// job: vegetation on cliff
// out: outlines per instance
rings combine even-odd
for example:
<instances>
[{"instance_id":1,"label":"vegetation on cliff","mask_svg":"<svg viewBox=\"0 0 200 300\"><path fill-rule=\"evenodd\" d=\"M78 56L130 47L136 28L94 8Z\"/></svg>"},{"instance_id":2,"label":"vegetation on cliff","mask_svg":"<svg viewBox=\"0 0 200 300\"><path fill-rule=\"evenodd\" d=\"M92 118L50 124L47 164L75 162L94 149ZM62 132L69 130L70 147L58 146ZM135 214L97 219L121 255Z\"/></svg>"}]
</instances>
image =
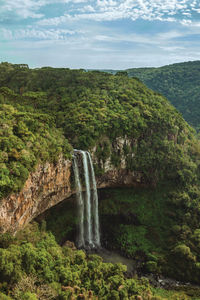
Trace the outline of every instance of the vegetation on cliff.
<instances>
[{"instance_id":1,"label":"vegetation on cliff","mask_svg":"<svg viewBox=\"0 0 200 300\"><path fill-rule=\"evenodd\" d=\"M125 73L118 73L114 75L98 72L86 72L82 70L56 69L50 68L32 69L24 68L3 62L0 66L0 149L1 169L0 173L1 197L18 190L22 187L29 173L39 161L55 160L62 151L68 156L72 147L84 149L93 149L96 160L96 174L104 174L106 165L109 160L113 169L118 170L122 165L129 171L140 174L139 185L151 188L151 197L149 190L145 190L144 195L136 193L130 197L125 193L122 201L112 195L103 210L111 204L109 215L116 215L125 209L135 210L138 220L142 224L142 228L121 222L119 228L114 228L113 245L128 255L134 257L140 253L141 257L145 257L146 268L150 271L161 272L186 280L190 280L199 283L200 257L199 239L200 195L199 185L200 181L200 150L199 141L195 138L193 129L185 122L180 113L161 95L145 87L139 80L127 77ZM158 218L160 209L161 225L152 217L153 211ZM159 235L158 242L150 237L151 229L155 235ZM120 138L124 141L122 147L117 146ZM177 260L176 275L173 270ZM169 215L165 215L165 211L170 211ZM161 188L158 194L156 188ZM159 209L154 210L153 205ZM154 204L149 206L149 202Z\"/></svg>"},{"instance_id":2,"label":"vegetation on cliff","mask_svg":"<svg viewBox=\"0 0 200 300\"><path fill-rule=\"evenodd\" d=\"M133 77L137 77L150 88L160 93L169 99L172 104L180 111L187 122L199 130L200 128L200 106L199 102L200 86L200 61L191 61L193 62L179 63L175 64L157 68L135 68L126 70L129 76Z\"/></svg>"},{"instance_id":3,"label":"vegetation on cliff","mask_svg":"<svg viewBox=\"0 0 200 300\"><path fill-rule=\"evenodd\" d=\"M49 161L55 161L61 153L69 155L70 146L60 130L56 129L52 117L46 114L24 112L20 107L16 108L9 104L0 104L0 199L12 192L18 192L23 186L30 172L34 170L35 165L40 162ZM6 97L2 95L0 90L0 97Z\"/></svg>"}]
</instances>

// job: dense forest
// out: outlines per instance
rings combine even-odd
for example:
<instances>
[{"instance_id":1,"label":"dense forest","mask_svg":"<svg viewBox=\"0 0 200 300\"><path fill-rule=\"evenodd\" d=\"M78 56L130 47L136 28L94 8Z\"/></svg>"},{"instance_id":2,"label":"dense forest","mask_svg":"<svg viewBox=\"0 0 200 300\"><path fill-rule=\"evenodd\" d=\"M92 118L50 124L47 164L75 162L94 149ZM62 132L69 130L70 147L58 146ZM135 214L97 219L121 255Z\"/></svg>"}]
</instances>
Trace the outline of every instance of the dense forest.
<instances>
[{"instance_id":1,"label":"dense forest","mask_svg":"<svg viewBox=\"0 0 200 300\"><path fill-rule=\"evenodd\" d=\"M55 162L61 153L70 160L73 148L95 151L96 162L95 169L97 176L105 173L104 164L109 157L114 169L120 169L122 157L115 148L115 142L120 136L131 142L124 145L123 153L127 170L141 173L143 188L138 186L132 189L112 189L100 192L100 218L102 222L102 242L109 248L119 251L124 255L140 261L143 271L173 277L179 280L200 284L200 229L199 225L200 209L200 144L196 138L194 129L189 126L178 111L161 94L148 89L138 78L128 78L126 73L120 72L115 75L94 71L46 68L30 69L25 65L15 65L7 63L0 63L0 198L7 197L10 193L19 191L37 164L47 161ZM120 299L154 299L191 299L190 295L155 290L143 279L127 278L125 268L121 265L106 264L96 255L86 256L84 251L59 246L59 235L65 226L58 220L66 220L68 210L61 209L64 216L53 214L50 222L30 225L14 237L8 234L2 234L0 238L0 289L3 299L68 299L72 296L76 299ZM53 223L61 225L57 232ZM58 215L57 221L52 219Z\"/></svg>"},{"instance_id":2,"label":"dense forest","mask_svg":"<svg viewBox=\"0 0 200 300\"><path fill-rule=\"evenodd\" d=\"M166 97L182 114L185 120L199 131L200 127L200 105L199 101L200 89L200 61L191 61L193 62L178 63L170 65L157 68L136 68L126 70L130 77L137 77L150 88L160 93Z\"/></svg>"}]
</instances>

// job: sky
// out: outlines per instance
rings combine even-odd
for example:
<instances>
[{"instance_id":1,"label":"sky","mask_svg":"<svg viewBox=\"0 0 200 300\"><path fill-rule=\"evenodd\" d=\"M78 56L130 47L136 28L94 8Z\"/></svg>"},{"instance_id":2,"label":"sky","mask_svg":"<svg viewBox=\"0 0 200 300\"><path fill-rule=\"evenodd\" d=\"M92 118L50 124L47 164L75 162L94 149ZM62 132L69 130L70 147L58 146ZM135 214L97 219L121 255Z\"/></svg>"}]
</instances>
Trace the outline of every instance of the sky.
<instances>
[{"instance_id":1,"label":"sky","mask_svg":"<svg viewBox=\"0 0 200 300\"><path fill-rule=\"evenodd\" d=\"M45 66L75 68L96 69L125 69L135 67L156 67L179 62L200 60L200 0L79 0L0 0L0 62L25 63L32 68Z\"/></svg>"}]
</instances>

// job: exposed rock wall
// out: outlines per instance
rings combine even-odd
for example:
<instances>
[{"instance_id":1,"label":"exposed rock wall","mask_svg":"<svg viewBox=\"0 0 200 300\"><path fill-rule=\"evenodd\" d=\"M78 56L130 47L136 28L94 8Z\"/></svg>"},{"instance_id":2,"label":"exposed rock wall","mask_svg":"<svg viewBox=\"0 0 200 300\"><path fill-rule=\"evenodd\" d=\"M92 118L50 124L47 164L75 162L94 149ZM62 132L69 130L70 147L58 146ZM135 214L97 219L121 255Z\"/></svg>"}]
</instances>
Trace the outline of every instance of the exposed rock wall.
<instances>
[{"instance_id":1,"label":"exposed rock wall","mask_svg":"<svg viewBox=\"0 0 200 300\"><path fill-rule=\"evenodd\" d=\"M96 178L97 182L97 186L98 188L115 187L120 187L125 186L129 187L134 186L144 186L146 185L142 183L142 174L138 172L132 172L125 169L124 169L112 168L114 169L107 170L107 172L101 176L100 176Z\"/></svg>"},{"instance_id":2,"label":"exposed rock wall","mask_svg":"<svg viewBox=\"0 0 200 300\"><path fill-rule=\"evenodd\" d=\"M44 165L38 165L35 171L31 174L29 176L22 190L18 194L13 194L4 199L0 200L0 232L4 232L8 231L15 232L29 222L38 215L44 211L62 201L68 197L72 194L70 179L71 173L71 161L63 159L61 156L56 165L48 163Z\"/></svg>"},{"instance_id":3,"label":"exposed rock wall","mask_svg":"<svg viewBox=\"0 0 200 300\"><path fill-rule=\"evenodd\" d=\"M28 178L21 192L14 194L12 194L6 198L0 200L0 232L4 232L8 231L15 232L17 231L41 213L72 195L76 191L71 188L71 170L72 163L70 160L66 160L62 156L55 165L48 163L44 165L38 165L35 171ZM126 169L126 164L123 149L123 144L130 144L130 141L123 139L118 139L114 146L116 152L117 150L120 157L120 164L117 168L112 165L110 157L103 163L104 174L100 176L97 176L97 188L144 185L142 182L142 173L130 171ZM93 159L95 163L98 163L97 157L95 157L95 147L92 152Z\"/></svg>"},{"instance_id":4,"label":"exposed rock wall","mask_svg":"<svg viewBox=\"0 0 200 300\"><path fill-rule=\"evenodd\" d=\"M110 143L111 152L110 155L105 161L97 159L96 151L97 151L96 147L93 148L92 153L93 161L98 165L100 165L102 170L104 170L104 174L96 177L97 183L98 188L115 187L126 186L128 187L133 186L144 186L145 184L143 181L143 176L142 172L131 171L127 169L126 160L126 156L130 155L132 157L136 154L132 153L125 155L124 151L124 147L127 146L131 148L138 140L131 140L126 137L119 137L115 139L114 143L111 144L107 137L105 137L106 141ZM120 159L119 166L117 167L113 166L111 159L111 153L115 152Z\"/></svg>"}]
</instances>

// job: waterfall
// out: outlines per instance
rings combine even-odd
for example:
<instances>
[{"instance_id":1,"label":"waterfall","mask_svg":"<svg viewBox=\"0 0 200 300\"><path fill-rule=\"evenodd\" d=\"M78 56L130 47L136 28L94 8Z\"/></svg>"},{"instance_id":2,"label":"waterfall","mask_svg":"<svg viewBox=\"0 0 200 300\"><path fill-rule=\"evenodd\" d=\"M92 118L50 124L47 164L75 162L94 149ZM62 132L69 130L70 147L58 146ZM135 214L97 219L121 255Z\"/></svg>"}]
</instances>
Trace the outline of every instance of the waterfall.
<instances>
[{"instance_id":1,"label":"waterfall","mask_svg":"<svg viewBox=\"0 0 200 300\"><path fill-rule=\"evenodd\" d=\"M83 247L85 246L84 235L84 206L82 192L82 187L81 185L79 171L77 159L76 155L74 155L73 158L73 167L75 178L76 192L76 196L78 204L78 212L79 226L77 239L77 243L78 247Z\"/></svg>"},{"instance_id":2,"label":"waterfall","mask_svg":"<svg viewBox=\"0 0 200 300\"><path fill-rule=\"evenodd\" d=\"M86 217L85 215L86 220L85 237L86 243L89 245L93 245L92 238L92 231L91 206L91 199L90 186L90 182L88 165L87 154L85 151L81 151L82 156L83 160L84 175L85 181L85 186L86 190L85 195L85 211Z\"/></svg>"},{"instance_id":3,"label":"waterfall","mask_svg":"<svg viewBox=\"0 0 200 300\"><path fill-rule=\"evenodd\" d=\"M91 156L89 152L87 152L89 160L89 164L90 164L92 180L93 194L93 207L94 225L94 241L95 245L100 246L100 240L99 227L99 223L98 206L98 197L96 183L95 175L92 161Z\"/></svg>"},{"instance_id":4,"label":"waterfall","mask_svg":"<svg viewBox=\"0 0 200 300\"><path fill-rule=\"evenodd\" d=\"M95 176L94 169L91 157L89 152L84 151L80 150L74 150L73 163L73 168L74 172L76 189L76 193L78 208L78 218L79 222L78 224L77 247L85 247L89 248L100 247L99 219L98 212L98 197ZM84 187L85 193L83 193L83 187L81 183L81 178L84 183ZM80 174L80 167L82 171L83 169L83 174Z\"/></svg>"}]
</instances>

